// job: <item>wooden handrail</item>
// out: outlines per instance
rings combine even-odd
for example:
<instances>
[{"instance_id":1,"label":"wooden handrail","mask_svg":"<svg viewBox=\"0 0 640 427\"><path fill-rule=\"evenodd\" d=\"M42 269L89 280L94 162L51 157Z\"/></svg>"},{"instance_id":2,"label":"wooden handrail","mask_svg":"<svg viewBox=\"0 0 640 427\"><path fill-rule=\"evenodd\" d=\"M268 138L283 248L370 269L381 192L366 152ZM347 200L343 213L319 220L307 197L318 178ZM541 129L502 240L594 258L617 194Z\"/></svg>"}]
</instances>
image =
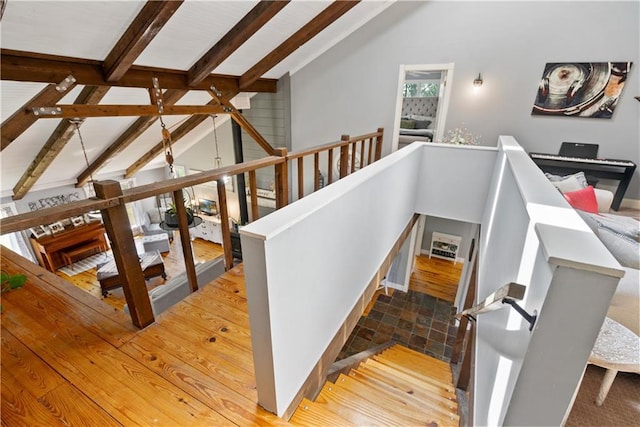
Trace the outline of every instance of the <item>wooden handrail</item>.
<instances>
[{"instance_id":1,"label":"wooden handrail","mask_svg":"<svg viewBox=\"0 0 640 427\"><path fill-rule=\"evenodd\" d=\"M521 300L524 296L526 287L516 283L512 282L503 286L483 300L482 302L471 308L464 310L456 315L458 318L469 315L474 316L504 307L502 303L504 298L509 298L515 300Z\"/></svg>"},{"instance_id":2,"label":"wooden handrail","mask_svg":"<svg viewBox=\"0 0 640 427\"><path fill-rule=\"evenodd\" d=\"M217 181L222 178L256 170L265 167L281 164L285 162L284 158L277 156L270 156L260 159L228 166L187 176L135 187L123 191L123 196L101 200L93 198L22 214L0 219L0 234L6 234L30 228L38 225L50 223L95 210L100 210L167 193L172 193L178 190L212 181Z\"/></svg>"},{"instance_id":3,"label":"wooden handrail","mask_svg":"<svg viewBox=\"0 0 640 427\"><path fill-rule=\"evenodd\" d=\"M303 157L336 148L356 142L369 139L380 137L383 135L383 129L379 127L378 131L372 133L351 137L347 140L341 140L334 142L329 143L311 148L290 153L286 156L288 160L293 160L298 158Z\"/></svg>"}]
</instances>

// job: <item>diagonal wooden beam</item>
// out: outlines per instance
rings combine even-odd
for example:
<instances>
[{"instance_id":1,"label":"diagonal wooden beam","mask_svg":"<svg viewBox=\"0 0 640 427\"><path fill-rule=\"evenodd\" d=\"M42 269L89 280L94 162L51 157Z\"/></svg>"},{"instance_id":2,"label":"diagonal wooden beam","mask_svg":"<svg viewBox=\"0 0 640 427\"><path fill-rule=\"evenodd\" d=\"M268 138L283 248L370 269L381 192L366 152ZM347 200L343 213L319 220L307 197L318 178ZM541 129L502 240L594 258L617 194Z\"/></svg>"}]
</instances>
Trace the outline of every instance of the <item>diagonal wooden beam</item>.
<instances>
[{"instance_id":1,"label":"diagonal wooden beam","mask_svg":"<svg viewBox=\"0 0 640 427\"><path fill-rule=\"evenodd\" d=\"M107 81L116 81L123 77L137 58L153 39L176 11L182 4L184 0L175 0L171 1L147 1L147 2L105 59L103 64L104 76Z\"/></svg>"},{"instance_id":2,"label":"diagonal wooden beam","mask_svg":"<svg viewBox=\"0 0 640 427\"><path fill-rule=\"evenodd\" d=\"M141 135L154 123L158 120L158 117L152 116L145 116L139 118L127 129L103 152L78 176L76 186L81 187L87 183L93 174L99 170L113 157L125 149L137 138ZM165 105L172 105L185 95L188 91L180 90L170 90L163 92L163 101Z\"/></svg>"},{"instance_id":3,"label":"diagonal wooden beam","mask_svg":"<svg viewBox=\"0 0 640 427\"><path fill-rule=\"evenodd\" d=\"M159 155L164 152L164 145L161 141L139 159L126 169L125 178L129 178L136 174L139 170ZM205 120L209 116L205 115L195 115L188 119L171 133L171 139L173 145L180 139L186 135ZM217 101L213 100L206 105L209 106L218 106Z\"/></svg>"},{"instance_id":4,"label":"diagonal wooden beam","mask_svg":"<svg viewBox=\"0 0 640 427\"><path fill-rule=\"evenodd\" d=\"M225 112L230 114L232 119L248 134L257 142L259 146L265 150L270 155L274 155L275 151L274 147L270 144L232 104L229 99L225 97L222 93L213 88L209 92L212 97L222 106Z\"/></svg>"},{"instance_id":5,"label":"diagonal wooden beam","mask_svg":"<svg viewBox=\"0 0 640 427\"><path fill-rule=\"evenodd\" d=\"M74 125L68 120L62 120L48 139L28 168L14 187L13 192L13 200L20 200L32 187L52 163L64 147L74 134L76 129ZM86 86L81 92L75 101L77 104L98 104L110 88L102 86Z\"/></svg>"},{"instance_id":6,"label":"diagonal wooden beam","mask_svg":"<svg viewBox=\"0 0 640 427\"><path fill-rule=\"evenodd\" d=\"M77 83L73 76L67 75L65 78L61 79L61 83L48 85L1 124L0 131L2 138L0 151L2 151L32 125L38 118L32 113L32 108L42 106L52 106L64 97Z\"/></svg>"},{"instance_id":7,"label":"diagonal wooden beam","mask_svg":"<svg viewBox=\"0 0 640 427\"><path fill-rule=\"evenodd\" d=\"M109 105L105 104L93 105L82 105L78 104L60 105L53 106L57 111L54 113L49 114L40 110L34 110L34 114L38 114L40 118L44 119L69 118L82 117L80 118L95 117L141 116L161 116L156 105ZM166 105L163 110L162 115L183 115L202 114L209 115L223 112L221 107L214 105Z\"/></svg>"},{"instance_id":8,"label":"diagonal wooden beam","mask_svg":"<svg viewBox=\"0 0 640 427\"><path fill-rule=\"evenodd\" d=\"M301 46L310 40L343 15L359 3L360 0L350 1L335 1L290 37L268 54L240 77L240 90L245 91L264 74L287 57Z\"/></svg>"},{"instance_id":9,"label":"diagonal wooden beam","mask_svg":"<svg viewBox=\"0 0 640 427\"><path fill-rule=\"evenodd\" d=\"M218 66L252 36L283 8L288 4L289 0L283 1L265 1L261 1L230 30L204 55L194 64L188 72L188 84L191 86L199 84Z\"/></svg>"},{"instance_id":10,"label":"diagonal wooden beam","mask_svg":"<svg viewBox=\"0 0 640 427\"><path fill-rule=\"evenodd\" d=\"M62 80L71 73L77 80L77 84L101 86L134 87L148 89L151 85L152 78L157 76L164 89L195 90L208 90L213 84L224 92L230 91L237 93L239 89L239 77L233 76L211 74L197 86L188 86L187 81L187 71L153 67L132 66L118 81L110 82L105 79L103 74L102 61L98 61L79 58L65 57L4 49L0 49L0 73L2 80L15 81L54 83ZM275 93L277 88L275 79L259 79L246 90L252 92L268 92Z\"/></svg>"}]
</instances>

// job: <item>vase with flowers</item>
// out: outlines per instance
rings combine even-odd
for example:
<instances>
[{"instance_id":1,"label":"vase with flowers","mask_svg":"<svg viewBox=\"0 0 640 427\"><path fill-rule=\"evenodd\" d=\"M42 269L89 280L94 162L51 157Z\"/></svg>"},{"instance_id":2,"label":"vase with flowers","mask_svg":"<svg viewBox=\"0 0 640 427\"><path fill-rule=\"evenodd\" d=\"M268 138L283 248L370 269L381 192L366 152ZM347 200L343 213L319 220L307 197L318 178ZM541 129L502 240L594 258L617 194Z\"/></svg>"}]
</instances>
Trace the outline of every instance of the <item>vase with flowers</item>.
<instances>
[{"instance_id":1,"label":"vase with flowers","mask_svg":"<svg viewBox=\"0 0 640 427\"><path fill-rule=\"evenodd\" d=\"M478 145L479 143L480 137L472 134L464 125L460 126L448 131L445 136L445 137L441 142L450 144L461 145Z\"/></svg>"}]
</instances>

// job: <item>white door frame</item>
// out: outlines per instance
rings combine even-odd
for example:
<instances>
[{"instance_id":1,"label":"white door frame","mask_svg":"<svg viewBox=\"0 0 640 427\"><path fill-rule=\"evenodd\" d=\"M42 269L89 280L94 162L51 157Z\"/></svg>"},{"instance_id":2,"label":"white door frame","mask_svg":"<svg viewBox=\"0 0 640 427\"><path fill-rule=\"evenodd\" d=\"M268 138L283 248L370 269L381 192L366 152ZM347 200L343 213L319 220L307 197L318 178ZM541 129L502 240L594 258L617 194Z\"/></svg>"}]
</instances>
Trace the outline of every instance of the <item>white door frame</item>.
<instances>
[{"instance_id":1,"label":"white door frame","mask_svg":"<svg viewBox=\"0 0 640 427\"><path fill-rule=\"evenodd\" d=\"M437 128L434 136L434 140L442 140L443 138L447 113L449 106L453 77L454 63L446 63L444 64L424 64L420 65L412 64L411 65L401 64L399 68L398 87L397 94L395 118L393 128L392 147L392 151L396 151L398 148L400 119L402 112L402 90L405 79L406 71L441 71L442 74L437 112Z\"/></svg>"}]
</instances>

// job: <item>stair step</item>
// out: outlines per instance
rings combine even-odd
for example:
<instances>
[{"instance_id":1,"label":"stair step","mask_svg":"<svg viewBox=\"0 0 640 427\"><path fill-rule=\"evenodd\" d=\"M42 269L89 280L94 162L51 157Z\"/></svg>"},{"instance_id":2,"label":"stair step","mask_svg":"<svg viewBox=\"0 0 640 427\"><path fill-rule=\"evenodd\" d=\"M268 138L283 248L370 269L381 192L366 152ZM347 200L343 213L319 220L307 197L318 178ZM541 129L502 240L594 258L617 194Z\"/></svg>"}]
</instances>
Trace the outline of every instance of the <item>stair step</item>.
<instances>
[{"instance_id":1,"label":"stair step","mask_svg":"<svg viewBox=\"0 0 640 427\"><path fill-rule=\"evenodd\" d=\"M436 380L428 381L423 380L419 375L415 375L412 373L408 373L372 359L369 359L359 367L360 370L368 368L370 369L374 369L383 373L383 375L401 379L407 383L447 398L455 399L455 390L451 382L441 381Z\"/></svg>"},{"instance_id":2,"label":"stair step","mask_svg":"<svg viewBox=\"0 0 640 427\"><path fill-rule=\"evenodd\" d=\"M405 347L399 346L395 346L376 356L375 358L382 358L403 366L407 369L411 368L412 372L421 372L425 376L440 379L447 382L452 382L452 373L450 365L447 363L424 354L419 353Z\"/></svg>"},{"instance_id":3,"label":"stair step","mask_svg":"<svg viewBox=\"0 0 640 427\"><path fill-rule=\"evenodd\" d=\"M337 395L333 390L329 392L328 388L334 384L328 383L323 388L321 392L317 397L313 406L319 405L325 409L334 413L345 420L347 424L338 424L341 425L370 426L385 424L364 409L363 412L363 406L344 398L344 396Z\"/></svg>"},{"instance_id":4,"label":"stair step","mask_svg":"<svg viewBox=\"0 0 640 427\"><path fill-rule=\"evenodd\" d=\"M349 390L330 383L325 385L321 393L328 399L331 399L342 404L358 410L361 414L366 414L376 420L375 424L380 425L415 425L421 422L415 416L410 416L395 412L392 405L387 405L384 399L377 399L373 402Z\"/></svg>"},{"instance_id":5,"label":"stair step","mask_svg":"<svg viewBox=\"0 0 640 427\"><path fill-rule=\"evenodd\" d=\"M346 419L331 411L324 405L315 403L305 398L304 398L291 418L289 422L292 424L304 426L315 427L325 425L331 425L340 426L350 424Z\"/></svg>"},{"instance_id":6,"label":"stair step","mask_svg":"<svg viewBox=\"0 0 640 427\"><path fill-rule=\"evenodd\" d=\"M452 384L452 374L449 368L447 372L443 372L440 368L428 368L423 365L418 365L408 357L400 357L387 355L381 356L378 355L370 359L386 365L398 370L406 373L421 380L435 384Z\"/></svg>"},{"instance_id":7,"label":"stair step","mask_svg":"<svg viewBox=\"0 0 640 427\"><path fill-rule=\"evenodd\" d=\"M435 393L431 390L426 390L423 388L396 378L391 378L385 373L369 369L367 370L350 371L349 377L359 378L376 383L384 384L386 386L398 389L402 394L412 396L423 401L425 405L435 408L438 407L447 414L451 412L457 412L457 402L448 397L444 397Z\"/></svg>"},{"instance_id":8,"label":"stair step","mask_svg":"<svg viewBox=\"0 0 640 427\"><path fill-rule=\"evenodd\" d=\"M444 370L448 369L450 365L448 362L442 360L428 355L398 344L393 346L389 347L379 354L387 353L393 354L402 354L416 357L423 360L427 363L433 365L440 366Z\"/></svg>"},{"instance_id":9,"label":"stair step","mask_svg":"<svg viewBox=\"0 0 640 427\"><path fill-rule=\"evenodd\" d=\"M341 374L335 384L338 387L345 389L378 406L384 410L414 421L411 422L421 425L432 423L439 425L458 425L458 418L457 414L451 413L442 413L431 408L423 402L409 396L400 396L397 390L387 389L382 389L367 382L363 382L354 378Z\"/></svg>"}]
</instances>

